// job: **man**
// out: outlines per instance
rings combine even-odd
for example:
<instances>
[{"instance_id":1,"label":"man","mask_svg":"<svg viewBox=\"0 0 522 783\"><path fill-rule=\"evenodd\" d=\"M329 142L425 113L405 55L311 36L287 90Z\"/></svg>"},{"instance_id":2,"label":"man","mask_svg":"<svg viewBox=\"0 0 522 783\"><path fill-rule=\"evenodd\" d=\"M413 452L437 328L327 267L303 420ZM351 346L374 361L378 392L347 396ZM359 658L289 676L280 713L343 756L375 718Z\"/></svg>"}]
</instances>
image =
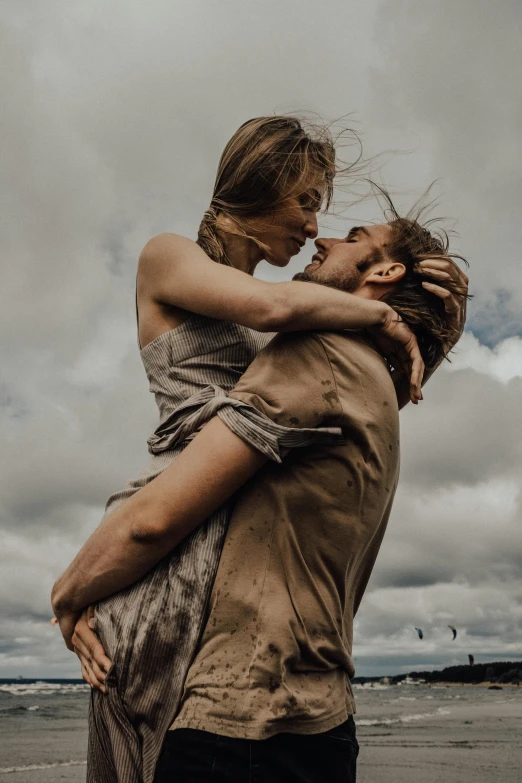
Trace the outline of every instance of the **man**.
<instances>
[{"instance_id":1,"label":"man","mask_svg":"<svg viewBox=\"0 0 522 783\"><path fill-rule=\"evenodd\" d=\"M386 527L399 474L399 444L397 395L386 363L368 336L343 333L278 335L251 365L229 397L257 410L273 422L288 427L341 426L343 443L296 449L280 465L266 464L263 455L243 437L240 408L224 408L176 460L175 470L168 469L116 511L95 532L56 587L54 607L68 638L67 616L137 580L240 487L213 591L209 617L200 647L187 678L182 706L169 733L156 771L156 781L346 781L355 780L356 740L352 715L355 707L350 686L353 618L366 588ZM448 249L415 221L396 218L390 224L353 229L345 240L317 240L318 253L299 278L341 288L361 296L386 300L412 325L430 371L441 361L456 328L451 312L465 293L465 277L445 261L438 262L446 309L434 293L434 284L422 279L422 258L445 255ZM88 659L90 655L77 634L75 644Z\"/></svg>"}]
</instances>

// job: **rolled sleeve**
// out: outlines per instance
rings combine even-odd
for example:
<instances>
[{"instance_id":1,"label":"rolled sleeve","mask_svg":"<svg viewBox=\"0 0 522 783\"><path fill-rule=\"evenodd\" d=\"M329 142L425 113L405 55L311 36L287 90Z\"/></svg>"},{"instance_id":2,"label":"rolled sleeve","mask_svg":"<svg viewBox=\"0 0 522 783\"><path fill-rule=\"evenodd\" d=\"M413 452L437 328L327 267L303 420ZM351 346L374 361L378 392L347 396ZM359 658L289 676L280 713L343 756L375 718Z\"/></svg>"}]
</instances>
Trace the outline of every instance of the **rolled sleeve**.
<instances>
[{"instance_id":1,"label":"rolled sleeve","mask_svg":"<svg viewBox=\"0 0 522 783\"><path fill-rule=\"evenodd\" d=\"M342 442L343 438L339 424L342 413L333 373L322 342L311 333L278 334L249 366L234 389L228 395L218 386L208 386L177 408L148 440L150 453L159 453L192 439L211 418L217 415L235 434L275 462L280 462L289 449L316 444L333 444Z\"/></svg>"}]
</instances>

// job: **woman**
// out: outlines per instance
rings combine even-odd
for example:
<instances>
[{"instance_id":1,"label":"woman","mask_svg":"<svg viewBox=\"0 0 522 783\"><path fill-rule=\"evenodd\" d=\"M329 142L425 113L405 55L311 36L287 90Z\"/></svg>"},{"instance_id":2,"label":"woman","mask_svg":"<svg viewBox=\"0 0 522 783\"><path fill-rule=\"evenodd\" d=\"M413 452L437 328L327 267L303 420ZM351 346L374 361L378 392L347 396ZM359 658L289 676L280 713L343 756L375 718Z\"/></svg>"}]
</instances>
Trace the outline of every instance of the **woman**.
<instances>
[{"instance_id":1,"label":"woman","mask_svg":"<svg viewBox=\"0 0 522 783\"><path fill-rule=\"evenodd\" d=\"M225 396L274 331L375 328L393 341L411 376L411 399L419 400L422 364L414 336L386 305L315 285L296 282L267 283L251 277L260 259L283 268L317 232L317 211L331 200L336 154L327 132L314 136L294 117L270 117L251 120L240 128L227 145L220 162L212 201L200 227L197 244L181 236L160 235L149 242L140 256L137 284L137 305L141 354L160 412L160 424L148 443L153 460L145 474L109 499L106 514L165 469L201 426L221 407ZM103 687L107 695L94 690L90 709L89 781L151 781L163 738L176 712L184 680L200 634L226 528L228 513L223 507L153 571L134 586L99 603L96 610L96 630L113 665ZM245 421L263 442L257 446L273 459L280 459L279 450L337 436L334 432L267 427L246 412ZM84 657L81 670L96 687L105 675L98 669L93 676Z\"/></svg>"}]
</instances>

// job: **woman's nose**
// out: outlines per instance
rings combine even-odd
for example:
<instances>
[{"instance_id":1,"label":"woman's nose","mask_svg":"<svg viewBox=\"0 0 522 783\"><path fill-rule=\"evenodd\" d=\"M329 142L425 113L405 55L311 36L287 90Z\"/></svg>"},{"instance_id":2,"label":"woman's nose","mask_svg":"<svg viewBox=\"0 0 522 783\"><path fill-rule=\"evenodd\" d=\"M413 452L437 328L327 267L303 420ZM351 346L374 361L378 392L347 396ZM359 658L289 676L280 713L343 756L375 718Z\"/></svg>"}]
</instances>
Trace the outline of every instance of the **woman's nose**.
<instances>
[{"instance_id":1,"label":"woman's nose","mask_svg":"<svg viewBox=\"0 0 522 783\"><path fill-rule=\"evenodd\" d=\"M315 239L318 234L318 226L317 217L316 213L311 214L313 215L308 216L306 221L304 225L304 232L307 238L311 239Z\"/></svg>"}]
</instances>

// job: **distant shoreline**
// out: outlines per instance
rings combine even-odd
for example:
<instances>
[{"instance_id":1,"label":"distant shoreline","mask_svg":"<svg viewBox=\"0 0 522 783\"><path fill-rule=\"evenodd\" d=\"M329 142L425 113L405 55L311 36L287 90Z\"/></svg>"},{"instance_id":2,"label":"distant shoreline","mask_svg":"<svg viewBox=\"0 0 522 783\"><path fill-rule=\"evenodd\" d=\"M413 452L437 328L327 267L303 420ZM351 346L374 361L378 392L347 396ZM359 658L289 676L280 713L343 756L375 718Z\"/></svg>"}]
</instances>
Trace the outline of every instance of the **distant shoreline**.
<instances>
[{"instance_id":1,"label":"distant shoreline","mask_svg":"<svg viewBox=\"0 0 522 783\"><path fill-rule=\"evenodd\" d=\"M491 687L499 688L518 688L519 686L515 683L505 683L489 682L489 681L477 683L453 682L442 682L422 683L422 684L432 688L439 687L456 687L479 688L493 688Z\"/></svg>"},{"instance_id":2,"label":"distant shoreline","mask_svg":"<svg viewBox=\"0 0 522 783\"><path fill-rule=\"evenodd\" d=\"M454 665L440 670L424 671L411 671L407 674L390 676L356 677L352 680L353 684L379 683L390 685L397 685L405 682L409 684L420 683L431 686L440 685L444 686L455 685L479 686L488 688L496 686L512 685L516 687L522 680L522 661L495 661L495 662Z\"/></svg>"}]
</instances>

